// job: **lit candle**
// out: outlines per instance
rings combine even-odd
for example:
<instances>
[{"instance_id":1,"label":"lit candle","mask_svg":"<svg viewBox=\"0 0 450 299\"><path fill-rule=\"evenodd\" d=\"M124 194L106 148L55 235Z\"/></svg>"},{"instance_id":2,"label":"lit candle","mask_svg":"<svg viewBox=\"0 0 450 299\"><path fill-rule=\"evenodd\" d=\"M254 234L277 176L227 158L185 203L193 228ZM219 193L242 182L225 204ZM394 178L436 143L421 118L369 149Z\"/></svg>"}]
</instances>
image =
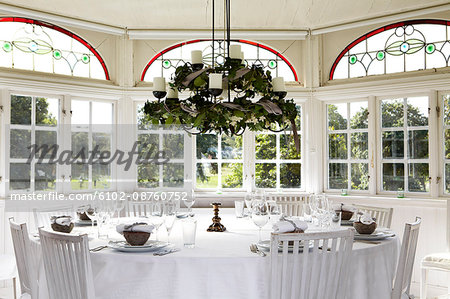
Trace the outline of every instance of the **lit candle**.
<instances>
[{"instance_id":1,"label":"lit candle","mask_svg":"<svg viewBox=\"0 0 450 299\"><path fill-rule=\"evenodd\" d=\"M229 50L229 57L233 59L241 59L241 46L239 45L230 45Z\"/></svg>"},{"instance_id":2,"label":"lit candle","mask_svg":"<svg viewBox=\"0 0 450 299\"><path fill-rule=\"evenodd\" d=\"M285 86L283 77L276 77L272 79L273 91L276 92L284 92L286 91L286 87Z\"/></svg>"},{"instance_id":3,"label":"lit candle","mask_svg":"<svg viewBox=\"0 0 450 299\"><path fill-rule=\"evenodd\" d=\"M222 89L222 74L209 73L209 89Z\"/></svg>"},{"instance_id":4,"label":"lit candle","mask_svg":"<svg viewBox=\"0 0 450 299\"><path fill-rule=\"evenodd\" d=\"M176 99L178 98L178 91L177 89L169 88L168 91L167 98Z\"/></svg>"},{"instance_id":5,"label":"lit candle","mask_svg":"<svg viewBox=\"0 0 450 299\"><path fill-rule=\"evenodd\" d=\"M243 64L244 60L244 52L241 52L241 61Z\"/></svg>"},{"instance_id":6,"label":"lit candle","mask_svg":"<svg viewBox=\"0 0 450 299\"><path fill-rule=\"evenodd\" d=\"M203 60L202 51L200 50L195 50L191 51L191 60L192 64L203 64Z\"/></svg>"},{"instance_id":7,"label":"lit candle","mask_svg":"<svg viewBox=\"0 0 450 299\"><path fill-rule=\"evenodd\" d=\"M153 90L156 91L166 91L165 77L154 77L153 82Z\"/></svg>"}]
</instances>

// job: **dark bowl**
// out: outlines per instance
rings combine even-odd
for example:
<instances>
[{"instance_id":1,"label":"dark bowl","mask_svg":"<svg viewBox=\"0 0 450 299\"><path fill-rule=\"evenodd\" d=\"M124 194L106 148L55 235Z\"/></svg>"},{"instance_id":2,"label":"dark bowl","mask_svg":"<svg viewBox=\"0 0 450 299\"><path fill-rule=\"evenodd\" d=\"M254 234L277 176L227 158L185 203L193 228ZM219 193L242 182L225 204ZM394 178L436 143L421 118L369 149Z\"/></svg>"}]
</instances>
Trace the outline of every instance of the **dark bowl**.
<instances>
[{"instance_id":1,"label":"dark bowl","mask_svg":"<svg viewBox=\"0 0 450 299\"><path fill-rule=\"evenodd\" d=\"M375 230L377 227L376 221L370 224L366 224L359 222L354 222L353 225L356 230L359 234L372 234Z\"/></svg>"},{"instance_id":2,"label":"dark bowl","mask_svg":"<svg viewBox=\"0 0 450 299\"><path fill-rule=\"evenodd\" d=\"M123 234L127 242L132 246L141 246L145 244L149 238L151 234L146 232L128 232L124 231Z\"/></svg>"},{"instance_id":3,"label":"dark bowl","mask_svg":"<svg viewBox=\"0 0 450 299\"><path fill-rule=\"evenodd\" d=\"M51 226L54 231L59 232L66 233L70 233L72 230L74 226L74 223L70 223L70 225L69 226L65 225L61 225L56 223L52 223Z\"/></svg>"},{"instance_id":4,"label":"dark bowl","mask_svg":"<svg viewBox=\"0 0 450 299\"><path fill-rule=\"evenodd\" d=\"M350 220L352 217L354 213L355 212L349 211L341 211L341 220Z\"/></svg>"}]
</instances>

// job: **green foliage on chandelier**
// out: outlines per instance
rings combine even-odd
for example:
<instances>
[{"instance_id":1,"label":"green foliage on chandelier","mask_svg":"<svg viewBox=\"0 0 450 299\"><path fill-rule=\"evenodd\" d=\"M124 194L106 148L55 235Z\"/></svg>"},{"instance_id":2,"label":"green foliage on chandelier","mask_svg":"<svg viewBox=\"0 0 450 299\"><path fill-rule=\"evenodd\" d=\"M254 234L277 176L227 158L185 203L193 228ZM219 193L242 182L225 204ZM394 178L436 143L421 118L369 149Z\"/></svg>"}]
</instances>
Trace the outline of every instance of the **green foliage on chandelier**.
<instances>
[{"instance_id":1,"label":"green foliage on chandelier","mask_svg":"<svg viewBox=\"0 0 450 299\"><path fill-rule=\"evenodd\" d=\"M180 124L195 128L200 133L215 132L219 134L236 135L242 134L246 129L257 131L283 129L290 125L295 126L295 119L298 114L293 100L278 97L273 91L271 71L265 71L262 65L254 65L247 67L238 60L227 58L224 64L213 68L205 68L199 71L194 70L191 64L187 63L177 68L174 74L173 81L169 84L170 88L176 89L180 92L189 91L191 95L185 99L167 99L160 101L146 101L144 108L144 112L149 121L155 125L165 125ZM208 89L209 73L223 73L228 75L223 81L224 97L220 96L214 99ZM228 88L227 83L234 97L229 100L226 92Z\"/></svg>"}]
</instances>

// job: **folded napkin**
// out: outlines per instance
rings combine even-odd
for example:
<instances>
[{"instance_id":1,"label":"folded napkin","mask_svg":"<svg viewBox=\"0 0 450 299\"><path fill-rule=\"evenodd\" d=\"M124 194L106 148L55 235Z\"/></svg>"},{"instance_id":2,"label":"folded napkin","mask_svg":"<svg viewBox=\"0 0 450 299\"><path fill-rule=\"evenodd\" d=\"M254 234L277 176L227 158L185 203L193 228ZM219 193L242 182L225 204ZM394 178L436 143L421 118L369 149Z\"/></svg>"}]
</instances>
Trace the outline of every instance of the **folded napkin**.
<instances>
[{"instance_id":1,"label":"folded napkin","mask_svg":"<svg viewBox=\"0 0 450 299\"><path fill-rule=\"evenodd\" d=\"M370 214L366 213L361 213L363 214L359 216L359 222L363 223L364 224L369 225L375 222L375 221L371 216Z\"/></svg>"},{"instance_id":2,"label":"folded napkin","mask_svg":"<svg viewBox=\"0 0 450 299\"><path fill-rule=\"evenodd\" d=\"M72 217L70 216L52 216L51 218L51 222L60 225L66 226L70 226L70 225L72 221Z\"/></svg>"},{"instance_id":3,"label":"folded napkin","mask_svg":"<svg viewBox=\"0 0 450 299\"><path fill-rule=\"evenodd\" d=\"M273 226L273 231L276 233L283 233L294 232L296 228L295 227L295 226L300 230L305 232L308 227L308 226L306 222L297 219L288 221L285 219L280 219L280 221L276 222ZM293 222L295 225L294 227Z\"/></svg>"},{"instance_id":4,"label":"folded napkin","mask_svg":"<svg viewBox=\"0 0 450 299\"><path fill-rule=\"evenodd\" d=\"M354 206L350 205L348 205L342 204L341 206L341 210L343 211L356 212L356 208Z\"/></svg>"},{"instance_id":5,"label":"folded napkin","mask_svg":"<svg viewBox=\"0 0 450 299\"><path fill-rule=\"evenodd\" d=\"M154 229L154 225L145 223L135 223L133 224L120 224L116 226L116 231L121 234L123 234L123 232L141 232L152 233L153 229Z\"/></svg>"}]
</instances>

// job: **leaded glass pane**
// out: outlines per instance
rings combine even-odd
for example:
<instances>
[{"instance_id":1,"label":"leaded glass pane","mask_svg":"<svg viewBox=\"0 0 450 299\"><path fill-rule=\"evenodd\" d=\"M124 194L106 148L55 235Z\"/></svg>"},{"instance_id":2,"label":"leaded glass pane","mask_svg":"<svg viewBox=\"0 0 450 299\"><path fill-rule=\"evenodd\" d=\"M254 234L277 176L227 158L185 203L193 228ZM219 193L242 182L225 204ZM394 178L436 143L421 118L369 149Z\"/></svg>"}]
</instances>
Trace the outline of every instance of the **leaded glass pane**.
<instances>
[{"instance_id":1,"label":"leaded glass pane","mask_svg":"<svg viewBox=\"0 0 450 299\"><path fill-rule=\"evenodd\" d=\"M415 130L413 131L409 131L408 134L408 158L413 159L427 159L429 155L428 152L428 141L429 139L428 130Z\"/></svg>"},{"instance_id":2,"label":"leaded glass pane","mask_svg":"<svg viewBox=\"0 0 450 299\"><path fill-rule=\"evenodd\" d=\"M369 184L369 176L368 163L351 163L351 189L354 190L368 190Z\"/></svg>"},{"instance_id":3,"label":"leaded glass pane","mask_svg":"<svg viewBox=\"0 0 450 299\"><path fill-rule=\"evenodd\" d=\"M407 114L408 126L428 126L428 97L414 97L407 99Z\"/></svg>"},{"instance_id":4,"label":"leaded glass pane","mask_svg":"<svg viewBox=\"0 0 450 299\"><path fill-rule=\"evenodd\" d=\"M428 192L430 187L429 176L429 163L408 163L408 190L411 192Z\"/></svg>"},{"instance_id":5,"label":"leaded glass pane","mask_svg":"<svg viewBox=\"0 0 450 299\"><path fill-rule=\"evenodd\" d=\"M384 100L381 102L382 108L382 128L397 127L403 127L404 123L404 99L394 99L392 100Z\"/></svg>"},{"instance_id":6,"label":"leaded glass pane","mask_svg":"<svg viewBox=\"0 0 450 299\"><path fill-rule=\"evenodd\" d=\"M57 99L37 97L36 100L36 125L43 126L52 126L52 127L56 126L59 118L59 100Z\"/></svg>"},{"instance_id":7,"label":"leaded glass pane","mask_svg":"<svg viewBox=\"0 0 450 299\"><path fill-rule=\"evenodd\" d=\"M329 130L342 130L347 129L347 105L346 103L344 104L331 104L327 105L328 109L328 124Z\"/></svg>"},{"instance_id":8,"label":"leaded glass pane","mask_svg":"<svg viewBox=\"0 0 450 299\"><path fill-rule=\"evenodd\" d=\"M329 163L329 171L328 175L329 185L329 189L347 189L348 187L348 164L346 163Z\"/></svg>"},{"instance_id":9,"label":"leaded glass pane","mask_svg":"<svg viewBox=\"0 0 450 299\"><path fill-rule=\"evenodd\" d=\"M351 157L354 159L368 159L368 133L366 132L358 132L356 133L352 133L350 137L351 141Z\"/></svg>"},{"instance_id":10,"label":"leaded glass pane","mask_svg":"<svg viewBox=\"0 0 450 299\"><path fill-rule=\"evenodd\" d=\"M368 103L366 102L353 102L355 103L350 103L350 128L353 129L361 129L368 128L368 114L369 116L368 107Z\"/></svg>"},{"instance_id":11,"label":"leaded glass pane","mask_svg":"<svg viewBox=\"0 0 450 299\"><path fill-rule=\"evenodd\" d=\"M390 159L396 159L404 157L404 131L389 131L382 133L382 150L383 158Z\"/></svg>"},{"instance_id":12,"label":"leaded glass pane","mask_svg":"<svg viewBox=\"0 0 450 299\"><path fill-rule=\"evenodd\" d=\"M328 135L329 145L329 158L332 159L347 159L347 133L342 133L344 134L330 134Z\"/></svg>"},{"instance_id":13,"label":"leaded glass pane","mask_svg":"<svg viewBox=\"0 0 450 299\"><path fill-rule=\"evenodd\" d=\"M405 190L405 171L403 163L383 163L382 169L383 177L382 175L383 190L388 191L394 191Z\"/></svg>"},{"instance_id":14,"label":"leaded glass pane","mask_svg":"<svg viewBox=\"0 0 450 299\"><path fill-rule=\"evenodd\" d=\"M11 95L11 109L10 122L12 125L16 124L21 125L31 125L32 105L32 99L31 97L15 95Z\"/></svg>"}]
</instances>

